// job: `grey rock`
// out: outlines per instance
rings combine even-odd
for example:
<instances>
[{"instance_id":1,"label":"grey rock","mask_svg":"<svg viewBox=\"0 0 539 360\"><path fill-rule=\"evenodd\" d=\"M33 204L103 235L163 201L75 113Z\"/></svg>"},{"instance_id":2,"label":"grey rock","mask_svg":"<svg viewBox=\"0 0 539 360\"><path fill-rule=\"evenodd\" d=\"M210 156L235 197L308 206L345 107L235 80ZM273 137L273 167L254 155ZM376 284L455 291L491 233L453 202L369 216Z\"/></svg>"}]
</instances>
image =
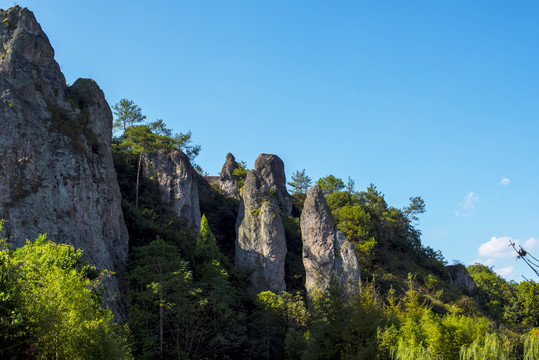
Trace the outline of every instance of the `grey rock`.
<instances>
[{"instance_id":1,"label":"grey rock","mask_svg":"<svg viewBox=\"0 0 539 360\"><path fill-rule=\"evenodd\" d=\"M353 243L348 240L343 232L337 230L335 240L335 269L339 283L343 285L344 289L350 293L358 292L360 280L361 276L359 263Z\"/></svg>"},{"instance_id":2,"label":"grey rock","mask_svg":"<svg viewBox=\"0 0 539 360\"><path fill-rule=\"evenodd\" d=\"M455 265L451 265L447 266L447 270L448 270L452 285L456 288L470 295L474 295L477 291L477 287L475 283L469 274L465 266L461 264L457 264Z\"/></svg>"},{"instance_id":3,"label":"grey rock","mask_svg":"<svg viewBox=\"0 0 539 360\"><path fill-rule=\"evenodd\" d=\"M220 188L220 177L218 176L203 176L203 177L210 185L214 185L218 187L216 188Z\"/></svg>"},{"instance_id":4,"label":"grey rock","mask_svg":"<svg viewBox=\"0 0 539 360\"><path fill-rule=\"evenodd\" d=\"M220 175L220 186L222 191L228 196L237 199L241 198L240 194L240 190L237 185L237 176L233 174L234 170L237 168L238 164L236 161L234 156L229 152L226 156L226 160L222 168Z\"/></svg>"},{"instance_id":5,"label":"grey rock","mask_svg":"<svg viewBox=\"0 0 539 360\"><path fill-rule=\"evenodd\" d=\"M286 289L284 278L284 269L287 250L284 229L282 224L276 199L271 196L268 186L260 175L252 169L247 174L243 196L236 225L237 232L235 261L236 265L247 269L252 272L250 288L257 292L269 290L279 292Z\"/></svg>"},{"instance_id":6,"label":"grey rock","mask_svg":"<svg viewBox=\"0 0 539 360\"><path fill-rule=\"evenodd\" d=\"M188 156L179 150L168 152L160 152L144 155L145 161L144 173L146 177L153 179L158 183L163 200L177 215L186 218L188 223L197 234L200 229L201 215L200 211L197 178L198 174L192 165Z\"/></svg>"},{"instance_id":7,"label":"grey rock","mask_svg":"<svg viewBox=\"0 0 539 360\"><path fill-rule=\"evenodd\" d=\"M308 191L300 221L303 243L303 259L306 275L306 289L309 296L326 292L332 280L336 280L349 295L358 291L360 276L359 263L353 246L342 232L335 230L335 224L329 207L324 197L320 186L316 185Z\"/></svg>"},{"instance_id":8,"label":"grey rock","mask_svg":"<svg viewBox=\"0 0 539 360\"><path fill-rule=\"evenodd\" d=\"M121 197L111 154L112 114L103 93L92 79L79 79L69 88L54 58L54 51L31 11L16 6L0 13L2 19L10 19L0 24L0 38L2 42L0 62L0 180L0 218L6 219L5 234L15 246L23 246L26 238L34 239L40 234L47 233L50 240L61 243L68 243L83 250L85 258L100 270L106 269L117 273L106 284L106 297L116 300L108 302L118 319L122 319L124 304L120 284L128 248L128 236L121 207Z\"/></svg>"},{"instance_id":9,"label":"grey rock","mask_svg":"<svg viewBox=\"0 0 539 360\"><path fill-rule=\"evenodd\" d=\"M255 169L262 177L266 182L271 190L273 190L278 199L280 208L285 214L289 216L292 210L292 198L286 188L286 179L283 161L278 156L271 154L262 154L255 160Z\"/></svg>"}]
</instances>

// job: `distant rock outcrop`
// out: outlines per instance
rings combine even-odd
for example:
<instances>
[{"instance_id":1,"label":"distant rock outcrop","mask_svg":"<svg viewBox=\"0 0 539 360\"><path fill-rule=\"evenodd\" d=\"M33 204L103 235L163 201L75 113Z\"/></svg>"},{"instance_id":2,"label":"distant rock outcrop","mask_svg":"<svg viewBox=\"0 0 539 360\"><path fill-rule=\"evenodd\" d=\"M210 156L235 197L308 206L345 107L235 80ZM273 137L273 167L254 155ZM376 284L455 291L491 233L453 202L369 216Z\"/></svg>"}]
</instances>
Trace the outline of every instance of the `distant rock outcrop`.
<instances>
[{"instance_id":1,"label":"distant rock outcrop","mask_svg":"<svg viewBox=\"0 0 539 360\"><path fill-rule=\"evenodd\" d=\"M286 215L290 215L292 210L292 199L286 188L286 179L283 161L278 156L271 154L262 154L255 160L255 169L262 177L268 185L271 190L274 191L279 203L280 208Z\"/></svg>"},{"instance_id":2,"label":"distant rock outcrop","mask_svg":"<svg viewBox=\"0 0 539 360\"><path fill-rule=\"evenodd\" d=\"M237 185L237 177L234 173L234 170L239 166L234 157L230 152L226 156L226 160L222 168L220 175L220 187L223 192L228 196L236 199L240 199L240 190Z\"/></svg>"},{"instance_id":3,"label":"distant rock outcrop","mask_svg":"<svg viewBox=\"0 0 539 360\"><path fill-rule=\"evenodd\" d=\"M308 191L301 217L301 229L303 241L303 259L306 275L306 290L310 297L316 292L326 292L332 280L337 281L349 294L358 290L360 278L360 272L359 263L353 246L342 232L335 230L335 224L329 207L324 197L320 186L316 185Z\"/></svg>"},{"instance_id":4,"label":"distant rock outcrop","mask_svg":"<svg viewBox=\"0 0 539 360\"><path fill-rule=\"evenodd\" d=\"M477 287L475 283L469 274L465 266L461 264L457 264L453 265L446 266L450 276L451 283L454 287L470 295L474 295L477 291Z\"/></svg>"},{"instance_id":5,"label":"distant rock outcrop","mask_svg":"<svg viewBox=\"0 0 539 360\"><path fill-rule=\"evenodd\" d=\"M197 173L186 154L179 150L175 150L170 152L161 151L156 153L145 154L145 164L144 171L147 178L154 179L158 183L163 199L177 215L185 218L194 231L198 233L200 226L201 216L199 204L199 199L197 183Z\"/></svg>"},{"instance_id":6,"label":"distant rock outcrop","mask_svg":"<svg viewBox=\"0 0 539 360\"><path fill-rule=\"evenodd\" d=\"M55 242L68 243L84 250L84 256L99 269L107 269L120 274L128 249L128 238L121 207L121 197L111 154L112 114L103 93L92 79L79 79L70 87L66 86L65 79L54 59L54 50L31 11L16 6L6 11L0 11L0 18L5 19L0 25L0 129L0 217L7 220L4 226L5 234L16 247L45 232ZM110 304L114 312L121 316L123 307L118 275L108 282L106 296L117 296L119 301Z\"/></svg>"},{"instance_id":7,"label":"distant rock outcrop","mask_svg":"<svg viewBox=\"0 0 539 360\"><path fill-rule=\"evenodd\" d=\"M236 227L237 233L235 261L236 265L240 266L252 271L250 287L257 292L268 290L279 292L286 289L284 278L284 269L287 250L284 229L282 224L276 199L271 196L268 186L262 177L254 169L247 173L243 195L243 199L240 206Z\"/></svg>"}]
</instances>

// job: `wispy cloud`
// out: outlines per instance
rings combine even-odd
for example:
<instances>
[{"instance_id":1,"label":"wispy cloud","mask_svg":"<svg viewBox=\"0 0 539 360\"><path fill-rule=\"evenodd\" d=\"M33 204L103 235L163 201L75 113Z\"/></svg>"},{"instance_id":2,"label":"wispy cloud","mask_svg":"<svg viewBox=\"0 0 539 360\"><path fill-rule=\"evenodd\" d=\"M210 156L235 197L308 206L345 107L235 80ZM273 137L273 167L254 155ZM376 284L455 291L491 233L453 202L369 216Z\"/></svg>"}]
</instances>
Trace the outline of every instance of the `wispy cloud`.
<instances>
[{"instance_id":1,"label":"wispy cloud","mask_svg":"<svg viewBox=\"0 0 539 360\"><path fill-rule=\"evenodd\" d=\"M475 205L479 199L479 196L474 194L474 192L470 192L464 197L464 201L461 203L459 203L459 210L455 211L455 216L459 217L460 216L465 217L469 216L472 212L475 206Z\"/></svg>"},{"instance_id":2,"label":"wispy cloud","mask_svg":"<svg viewBox=\"0 0 539 360\"><path fill-rule=\"evenodd\" d=\"M515 276L517 272L514 267L515 266L508 266L498 269L494 269L495 272L499 275L505 278L509 278Z\"/></svg>"},{"instance_id":3,"label":"wispy cloud","mask_svg":"<svg viewBox=\"0 0 539 360\"><path fill-rule=\"evenodd\" d=\"M502 178L502 179L500 183L505 186L509 185L511 181L510 180L509 178L506 177Z\"/></svg>"},{"instance_id":4,"label":"wispy cloud","mask_svg":"<svg viewBox=\"0 0 539 360\"><path fill-rule=\"evenodd\" d=\"M492 237L490 240L480 245L478 249L479 258L475 261L488 265L492 265L499 259L509 258L517 256L513 248L509 246L510 242L514 242L518 247L522 244L520 240L509 237ZM522 246L528 251L533 249L538 245L538 240L534 238L529 238Z\"/></svg>"}]
</instances>

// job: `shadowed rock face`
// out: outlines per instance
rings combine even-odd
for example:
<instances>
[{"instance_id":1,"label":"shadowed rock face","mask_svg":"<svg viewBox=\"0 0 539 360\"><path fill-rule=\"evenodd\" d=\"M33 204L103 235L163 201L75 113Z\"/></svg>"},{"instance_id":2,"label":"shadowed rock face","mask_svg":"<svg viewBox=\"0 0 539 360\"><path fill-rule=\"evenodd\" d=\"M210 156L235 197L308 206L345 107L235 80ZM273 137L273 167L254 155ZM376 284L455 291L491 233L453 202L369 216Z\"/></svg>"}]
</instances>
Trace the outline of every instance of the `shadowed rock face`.
<instances>
[{"instance_id":1,"label":"shadowed rock face","mask_svg":"<svg viewBox=\"0 0 539 360\"><path fill-rule=\"evenodd\" d=\"M286 289L284 278L284 268L287 249L284 230L279 213L279 209L276 200L271 196L268 185L256 171L252 170L247 173L243 195L243 199L240 206L236 227L237 231L235 264L252 271L250 287L257 292L269 290L279 292Z\"/></svg>"},{"instance_id":2,"label":"shadowed rock face","mask_svg":"<svg viewBox=\"0 0 539 360\"><path fill-rule=\"evenodd\" d=\"M448 271L450 276L452 285L458 289L470 295L474 295L477 291L477 287L475 283L469 274L465 266L458 264L456 265L451 265L447 266Z\"/></svg>"},{"instance_id":3,"label":"shadowed rock face","mask_svg":"<svg viewBox=\"0 0 539 360\"><path fill-rule=\"evenodd\" d=\"M235 157L231 153L227 153L226 160L222 168L220 175L220 187L223 192L228 196L236 199L240 199L240 193L237 184L237 176L233 175L234 170L237 168L238 164L235 160Z\"/></svg>"},{"instance_id":4,"label":"shadowed rock face","mask_svg":"<svg viewBox=\"0 0 539 360\"><path fill-rule=\"evenodd\" d=\"M335 230L335 224L329 207L324 197L320 186L316 185L308 191L301 217L301 229L303 241L303 259L306 275L306 285L307 293L311 296L316 292L326 292L332 279L336 281L349 293L357 291L360 279L360 270L356 254L352 244L348 241L343 233Z\"/></svg>"},{"instance_id":5,"label":"shadowed rock face","mask_svg":"<svg viewBox=\"0 0 539 360\"><path fill-rule=\"evenodd\" d=\"M292 210L292 199L286 188L286 179L283 161L278 156L270 154L261 154L255 162L255 169L262 177L268 185L270 189L274 191L279 203L280 208L286 215L290 215Z\"/></svg>"},{"instance_id":6,"label":"shadowed rock face","mask_svg":"<svg viewBox=\"0 0 539 360\"><path fill-rule=\"evenodd\" d=\"M107 297L117 296L117 301L110 304L116 315L122 319L123 305L118 278L123 274L122 265L128 251L128 237L121 208L121 198L111 154L112 115L103 93L92 79L79 79L70 87L66 86L65 79L54 59L54 51L46 36L30 11L17 6L0 13L1 19L8 19L0 24L1 57L0 62L0 180L0 218L6 219L5 234L15 246L22 246L26 239L35 239L39 234L46 233L51 241L70 244L82 249L86 258L100 270L107 269L118 273L107 284Z\"/></svg>"},{"instance_id":7,"label":"shadowed rock face","mask_svg":"<svg viewBox=\"0 0 539 360\"><path fill-rule=\"evenodd\" d=\"M146 176L154 179L158 183L164 202L168 204L177 215L185 218L194 231L198 233L200 226L201 217L197 183L197 175L196 171L191 164L188 156L179 150L169 152L161 152L150 154L145 154L145 167L144 171Z\"/></svg>"}]
</instances>

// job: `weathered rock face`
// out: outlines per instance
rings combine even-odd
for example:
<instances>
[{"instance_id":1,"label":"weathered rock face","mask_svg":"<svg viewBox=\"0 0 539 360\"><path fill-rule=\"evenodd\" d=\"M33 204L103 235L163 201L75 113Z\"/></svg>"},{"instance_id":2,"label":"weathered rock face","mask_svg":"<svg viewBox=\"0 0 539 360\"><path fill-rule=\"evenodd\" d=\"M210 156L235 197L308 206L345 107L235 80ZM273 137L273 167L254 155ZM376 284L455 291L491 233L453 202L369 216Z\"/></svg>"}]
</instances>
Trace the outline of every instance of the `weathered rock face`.
<instances>
[{"instance_id":1,"label":"weathered rock face","mask_svg":"<svg viewBox=\"0 0 539 360\"><path fill-rule=\"evenodd\" d=\"M99 269L109 269L121 275L123 262L128 251L128 237L121 208L121 198L111 154L112 114L103 93L92 79L80 79L70 87L66 86L64 77L54 59L54 51L31 11L17 7L0 12L0 17L7 20L0 24L0 39L2 43L0 61L0 169L0 218L6 219L5 234L15 246L22 246L26 239L35 239L39 234L48 233L48 238L56 242L69 243L84 250L84 256ZM121 317L123 304L119 287L119 276L114 276L107 285L107 296L116 295L118 301L111 304L114 312Z\"/></svg>"},{"instance_id":2,"label":"weathered rock face","mask_svg":"<svg viewBox=\"0 0 539 360\"><path fill-rule=\"evenodd\" d=\"M451 265L447 266L448 271L450 276L452 285L458 289L466 293L471 295L477 293L477 287L475 283L469 274L465 266L460 264L455 265Z\"/></svg>"},{"instance_id":3,"label":"weathered rock face","mask_svg":"<svg viewBox=\"0 0 539 360\"><path fill-rule=\"evenodd\" d=\"M226 156L226 160L222 168L220 175L220 187L223 192L228 196L236 199L240 199L240 191L236 183L238 178L233 173L236 168L237 168L238 164L235 160L235 158L230 152Z\"/></svg>"},{"instance_id":4,"label":"weathered rock face","mask_svg":"<svg viewBox=\"0 0 539 360\"><path fill-rule=\"evenodd\" d=\"M306 290L310 297L317 292L326 292L332 280L339 282L344 289L350 293L357 291L360 279L360 272L359 263L353 246L342 232L335 230L335 224L329 207L324 197L320 186L316 185L308 191L301 217L301 229L303 241L303 259L306 275Z\"/></svg>"},{"instance_id":5,"label":"weathered rock face","mask_svg":"<svg viewBox=\"0 0 539 360\"><path fill-rule=\"evenodd\" d=\"M161 152L150 154L145 154L145 166L144 168L145 176L152 178L158 183L163 199L178 216L184 217L195 232L199 232L201 217L197 181L197 175L196 171L191 164L188 156L179 150L169 152Z\"/></svg>"},{"instance_id":6,"label":"weathered rock face","mask_svg":"<svg viewBox=\"0 0 539 360\"><path fill-rule=\"evenodd\" d=\"M255 169L262 177L268 185L270 189L274 191L278 199L280 208L286 215L290 215L292 210L292 199L286 188L286 179L283 161L278 156L270 154L260 154L255 163Z\"/></svg>"},{"instance_id":7,"label":"weathered rock face","mask_svg":"<svg viewBox=\"0 0 539 360\"><path fill-rule=\"evenodd\" d=\"M284 230L279 213L277 202L270 194L268 186L260 175L255 170L249 171L245 180L245 187L236 225L237 231L235 264L253 271L251 278L251 288L257 292L269 290L279 292L286 289L284 278L284 268L287 249Z\"/></svg>"}]
</instances>

